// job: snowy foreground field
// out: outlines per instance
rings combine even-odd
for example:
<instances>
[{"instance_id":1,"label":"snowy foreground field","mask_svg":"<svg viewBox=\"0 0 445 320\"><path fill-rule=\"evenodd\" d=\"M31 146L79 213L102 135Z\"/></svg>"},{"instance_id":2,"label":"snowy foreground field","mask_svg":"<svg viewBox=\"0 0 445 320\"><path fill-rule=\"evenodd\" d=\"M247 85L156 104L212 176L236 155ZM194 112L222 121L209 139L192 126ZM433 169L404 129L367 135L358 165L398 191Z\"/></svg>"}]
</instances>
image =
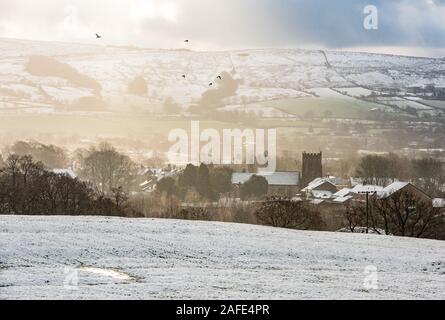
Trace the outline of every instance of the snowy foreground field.
<instances>
[{"instance_id":1,"label":"snowy foreground field","mask_svg":"<svg viewBox=\"0 0 445 320\"><path fill-rule=\"evenodd\" d=\"M0 216L0 299L254 299L445 299L445 242L392 237L336 233L305 232L246 225L168 220L104 218L92 217L44 217ZM369 289L369 279L378 279L378 289ZM378 268L376 278L368 273L374 267Z\"/></svg>"}]
</instances>

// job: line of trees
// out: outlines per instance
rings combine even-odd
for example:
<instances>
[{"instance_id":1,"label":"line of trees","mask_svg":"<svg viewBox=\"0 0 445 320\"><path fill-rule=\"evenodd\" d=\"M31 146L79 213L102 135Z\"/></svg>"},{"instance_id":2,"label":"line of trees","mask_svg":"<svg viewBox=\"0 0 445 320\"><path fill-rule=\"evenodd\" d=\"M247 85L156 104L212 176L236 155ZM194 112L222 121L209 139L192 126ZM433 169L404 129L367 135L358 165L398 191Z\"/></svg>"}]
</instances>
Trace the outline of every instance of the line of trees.
<instances>
[{"instance_id":1,"label":"line of trees","mask_svg":"<svg viewBox=\"0 0 445 320\"><path fill-rule=\"evenodd\" d=\"M215 167L211 165L201 164L200 167L189 164L181 175L176 179L169 177L161 179L157 184L157 189L159 193L169 196L175 196L183 200L205 200L216 201L222 196L228 194L233 191L232 179L233 169L226 167ZM268 193L268 180L261 176L253 175L250 179L241 185L239 190L239 194L242 200L263 199Z\"/></svg>"},{"instance_id":2,"label":"line of trees","mask_svg":"<svg viewBox=\"0 0 445 320\"><path fill-rule=\"evenodd\" d=\"M89 184L67 175L60 175L47 170L42 162L34 161L31 156L10 155L0 169L0 213L16 215L89 215L122 216L138 216L136 212L126 206L127 197L121 188L113 189L111 193L112 198L107 196L95 189Z\"/></svg>"},{"instance_id":3,"label":"line of trees","mask_svg":"<svg viewBox=\"0 0 445 320\"><path fill-rule=\"evenodd\" d=\"M68 163L68 156L65 150L57 146L53 145L47 145L34 141L27 142L23 141L17 141L12 145L6 148L6 153L21 156L31 156L34 160L42 162L47 168L54 169L58 169L65 168Z\"/></svg>"},{"instance_id":4,"label":"line of trees","mask_svg":"<svg viewBox=\"0 0 445 320\"><path fill-rule=\"evenodd\" d=\"M431 199L423 198L413 192L402 191L385 198L381 198L377 196L372 196L366 209L366 202L353 202L348 205L345 212L345 217L351 232L355 232L359 228L363 228L367 223L370 230L375 233L390 235L422 238L445 239L445 216L438 208L434 208L431 202Z\"/></svg>"},{"instance_id":5,"label":"line of trees","mask_svg":"<svg viewBox=\"0 0 445 320\"><path fill-rule=\"evenodd\" d=\"M390 180L396 180L409 181L426 192L431 196L435 196L439 197L443 195L441 189L442 186L445 182L445 168L444 164L441 160L430 158L414 159L410 159L391 153L385 156L373 155L369 155L361 158L356 171L357 176L364 178L364 183L378 185L387 185Z\"/></svg>"},{"instance_id":6,"label":"line of trees","mask_svg":"<svg viewBox=\"0 0 445 320\"><path fill-rule=\"evenodd\" d=\"M192 198L198 198L213 201L218 200L220 196L230 192L232 187L231 180L232 176L232 172L231 168L208 166L202 163L199 167L189 164L181 175L177 179L170 177L161 179L157 184L157 191L168 196L175 196L183 200L186 200Z\"/></svg>"}]
</instances>

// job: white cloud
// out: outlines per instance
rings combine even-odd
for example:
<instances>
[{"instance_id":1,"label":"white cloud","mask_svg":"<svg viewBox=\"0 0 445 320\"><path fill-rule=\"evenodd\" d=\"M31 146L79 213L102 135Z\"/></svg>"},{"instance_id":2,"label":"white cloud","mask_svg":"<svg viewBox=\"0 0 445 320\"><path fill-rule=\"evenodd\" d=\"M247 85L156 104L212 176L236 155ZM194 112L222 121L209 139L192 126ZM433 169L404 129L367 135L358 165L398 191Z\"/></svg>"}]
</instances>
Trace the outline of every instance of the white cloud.
<instances>
[{"instance_id":1,"label":"white cloud","mask_svg":"<svg viewBox=\"0 0 445 320\"><path fill-rule=\"evenodd\" d=\"M192 49L227 49L243 47L279 46L305 47L309 45L328 48L363 47L408 47L445 48L445 5L443 0L400 0L396 1L374 0L375 5L379 8L381 25L377 32L367 33L362 29L363 7L370 1L366 0L345 0L340 2L327 0L127 0L0 0L0 36L28 39L96 43L95 32L104 36L100 43L109 44L172 48L183 46L183 39L187 38L192 39Z\"/></svg>"},{"instance_id":2,"label":"white cloud","mask_svg":"<svg viewBox=\"0 0 445 320\"><path fill-rule=\"evenodd\" d=\"M171 24L177 23L178 15L178 9L176 3L157 0L117 0L113 1L105 0L60 0L56 1L44 0L35 1L21 0L10 1L6 0L0 0L0 36L6 37L42 40L69 41L83 41L90 42L95 41L94 33L104 33L104 42L122 44L155 45L155 39L149 41L142 36L141 30L146 22L151 20Z\"/></svg>"}]
</instances>

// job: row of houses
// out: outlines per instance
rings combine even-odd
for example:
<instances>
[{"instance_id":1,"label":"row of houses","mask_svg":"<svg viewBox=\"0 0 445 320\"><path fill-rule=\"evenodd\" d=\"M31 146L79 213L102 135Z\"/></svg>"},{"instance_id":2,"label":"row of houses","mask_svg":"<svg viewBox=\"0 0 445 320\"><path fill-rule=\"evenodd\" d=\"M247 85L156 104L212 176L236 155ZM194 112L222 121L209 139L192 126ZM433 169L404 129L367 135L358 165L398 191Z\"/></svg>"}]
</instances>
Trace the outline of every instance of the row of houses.
<instances>
[{"instance_id":1,"label":"row of houses","mask_svg":"<svg viewBox=\"0 0 445 320\"><path fill-rule=\"evenodd\" d=\"M388 197L395 193L404 191L412 193L421 198L432 202L433 206L437 208L445 208L445 199L441 198L431 198L425 192L408 182L394 181L388 180L386 187L375 185L367 185L359 178L344 179L332 176L314 179L304 188L300 190L300 174L297 172L264 172L254 173L236 172L232 174L232 183L235 189L245 183L255 175L263 177L267 180L269 187L268 191L269 195L279 195L288 197L298 200L308 200L315 204L347 204L352 201L363 201L366 194L371 195L376 195L382 198ZM149 193L155 191L157 182L166 177L176 177L183 171L179 168L169 166L166 168L151 168L141 167L138 172L140 191ZM57 174L69 176L76 179L76 173L71 169L54 169L53 172ZM225 207L229 203L224 203Z\"/></svg>"},{"instance_id":2,"label":"row of houses","mask_svg":"<svg viewBox=\"0 0 445 320\"><path fill-rule=\"evenodd\" d=\"M182 171L182 169L175 167L169 166L166 168L151 168L141 167L138 172L139 182L140 191L143 192L150 193L156 190L156 186L157 182L164 178L171 177L175 177L179 175Z\"/></svg>"},{"instance_id":3,"label":"row of houses","mask_svg":"<svg viewBox=\"0 0 445 320\"><path fill-rule=\"evenodd\" d=\"M235 187L239 187L250 179L254 175L264 177L267 181L269 185L268 195L278 195L290 197L296 200L308 200L315 204L329 203L336 204L346 204L351 201L358 200L364 200L365 195L376 195L382 198L388 197L398 192L410 192L421 198L432 202L434 207L445 208L445 199L439 198L433 199L426 193L409 182L396 181L388 179L385 183L385 187L377 185L371 185L363 184L363 179L357 178L344 179L332 176L321 178L317 178L312 181L304 188L300 190L300 176L298 172L275 172L271 173L263 172L258 173L233 173L232 178L232 183Z\"/></svg>"},{"instance_id":4,"label":"row of houses","mask_svg":"<svg viewBox=\"0 0 445 320\"><path fill-rule=\"evenodd\" d=\"M413 194L420 199L432 203L433 207L440 208L445 208L445 199L441 198L432 198L422 190L418 188L409 182L396 181L391 183L384 187L382 186L357 184L350 188L338 185L330 178L317 178L304 188L299 196L312 200L313 203L319 204L326 202L336 204L346 204L352 201L363 201L366 195L375 195L382 199L387 198L397 193L402 192Z\"/></svg>"}]
</instances>

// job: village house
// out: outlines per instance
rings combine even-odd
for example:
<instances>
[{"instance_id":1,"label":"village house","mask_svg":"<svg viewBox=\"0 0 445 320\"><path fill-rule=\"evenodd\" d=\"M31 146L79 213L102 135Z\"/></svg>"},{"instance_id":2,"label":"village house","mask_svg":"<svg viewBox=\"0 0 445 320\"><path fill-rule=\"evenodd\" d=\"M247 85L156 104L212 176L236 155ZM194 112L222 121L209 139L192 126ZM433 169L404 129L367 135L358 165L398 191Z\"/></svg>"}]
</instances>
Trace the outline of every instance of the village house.
<instances>
[{"instance_id":1,"label":"village house","mask_svg":"<svg viewBox=\"0 0 445 320\"><path fill-rule=\"evenodd\" d=\"M351 196L351 190L353 189L345 188L337 192L333 195L333 203L338 204L346 204L350 202L353 198L352 194Z\"/></svg>"},{"instance_id":2,"label":"village house","mask_svg":"<svg viewBox=\"0 0 445 320\"><path fill-rule=\"evenodd\" d=\"M268 195L273 196L275 195L292 197L294 195L299 191L299 180L300 176L298 172L274 172L270 173L266 172L262 172L258 173L232 173L232 183L235 187L239 187L250 179L254 175L258 176L263 177L267 180L269 186L268 191Z\"/></svg>"},{"instance_id":3,"label":"village house","mask_svg":"<svg viewBox=\"0 0 445 320\"><path fill-rule=\"evenodd\" d=\"M145 192L150 193L156 190L157 182L164 178L171 177L176 177L181 171L180 169L169 166L165 169L159 168L147 168L142 166L138 172L138 181L139 187L141 192Z\"/></svg>"},{"instance_id":4,"label":"village house","mask_svg":"<svg viewBox=\"0 0 445 320\"><path fill-rule=\"evenodd\" d=\"M346 204L351 201L364 201L366 198L366 193L369 196L376 194L384 189L383 187L374 185L365 185L359 184L351 188L344 188L340 190L332 196L332 202L339 204Z\"/></svg>"},{"instance_id":5,"label":"village house","mask_svg":"<svg viewBox=\"0 0 445 320\"><path fill-rule=\"evenodd\" d=\"M310 204L316 206L326 226L327 230L336 230L345 224L344 215L347 206L355 202L365 204L367 194L369 198L374 197L383 200L398 195L403 192L414 195L422 201L440 209L445 210L445 199L438 198L434 199L428 196L425 192L408 182L393 182L385 187L373 185L366 185L358 184L351 188L344 188L332 194L332 192L336 186L327 180L321 179L315 179L309 186L301 191L309 195L308 199ZM303 196L296 196L293 201L305 201Z\"/></svg>"},{"instance_id":6,"label":"village house","mask_svg":"<svg viewBox=\"0 0 445 320\"><path fill-rule=\"evenodd\" d=\"M347 203L351 201L366 201L366 195L371 196L376 196L380 199L386 199L394 195L404 192L415 195L415 196L424 201L431 204L436 207L445 206L445 200L441 199L433 199L421 189L408 182L397 181L392 183L385 187L373 185L356 185L353 189L344 188L333 195L333 202L338 203Z\"/></svg>"},{"instance_id":7,"label":"village house","mask_svg":"<svg viewBox=\"0 0 445 320\"><path fill-rule=\"evenodd\" d=\"M337 186L331 182L329 178L317 178L309 183L307 187L300 191L306 195L306 198L325 199L331 199L336 192L338 192Z\"/></svg>"},{"instance_id":8,"label":"village house","mask_svg":"<svg viewBox=\"0 0 445 320\"><path fill-rule=\"evenodd\" d=\"M394 182L381 190L381 191L377 192L377 196L382 199L386 199L392 196L402 193L410 194L415 195L418 199L427 203L433 204L433 199L427 194L423 191L412 184L408 182Z\"/></svg>"}]
</instances>

